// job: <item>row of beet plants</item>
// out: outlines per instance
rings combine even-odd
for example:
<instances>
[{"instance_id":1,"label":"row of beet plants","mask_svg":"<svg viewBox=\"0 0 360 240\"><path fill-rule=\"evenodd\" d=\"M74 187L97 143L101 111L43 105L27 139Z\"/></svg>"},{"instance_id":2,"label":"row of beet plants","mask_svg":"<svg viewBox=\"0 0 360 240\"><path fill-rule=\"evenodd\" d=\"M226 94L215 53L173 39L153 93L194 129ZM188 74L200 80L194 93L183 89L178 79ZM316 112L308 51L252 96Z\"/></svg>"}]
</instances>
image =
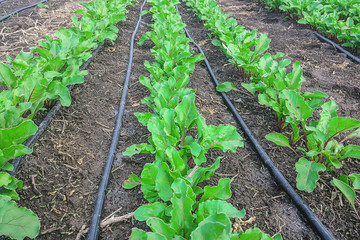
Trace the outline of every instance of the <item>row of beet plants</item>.
<instances>
[{"instance_id":1,"label":"row of beet plants","mask_svg":"<svg viewBox=\"0 0 360 240\"><path fill-rule=\"evenodd\" d=\"M63 106L69 106L72 101L67 86L82 83L87 72L80 70L81 65L91 57L91 52L106 40L115 41L118 29L113 25L126 19L126 6L131 5L131 0L97 0L87 3L81 3L87 9L74 12L82 16L80 20L72 15L73 26L69 29L61 28L56 34L57 40L47 36L44 41L40 42L38 47L33 47L30 52L22 52L13 59L7 57L8 64L0 63L0 82L7 89L0 91L0 205L0 235L7 235L13 238L22 239L26 236L33 238L37 236L41 225L38 218L32 211L25 208L18 208L13 200L20 200L15 189L22 188L23 183L7 172L13 170L12 159L32 152L32 150L22 144L37 131L38 127L32 120L36 113L45 107L51 107L58 99Z\"/></svg>"},{"instance_id":2,"label":"row of beet plants","mask_svg":"<svg viewBox=\"0 0 360 240\"><path fill-rule=\"evenodd\" d=\"M307 0L260 0L263 2L271 9L276 9L288 13L290 16L298 18L298 22L302 24L308 24L322 32L329 37L337 39L345 46L359 50L360 44L360 2L357 0L321 0L317 1Z\"/></svg>"},{"instance_id":3,"label":"row of beet plants","mask_svg":"<svg viewBox=\"0 0 360 240\"><path fill-rule=\"evenodd\" d=\"M138 144L128 147L124 155L131 156L141 153L154 154L155 160L151 163L145 164L140 177L133 174L124 182L123 188L130 189L140 185L144 197L150 204L140 206L134 213L135 218L140 221L145 221L153 232L146 232L137 228L133 229L130 239L253 239L273 239L268 235L263 233L257 228L245 231L232 231L230 218L244 218L245 210L238 210L231 204L225 201L231 197L230 185L232 180L228 178L220 179L217 186L207 186L203 188L198 185L210 178L219 167L221 157L217 158L210 166L203 166L209 164L205 154L211 149L218 149L235 152L238 147L243 147L243 142L235 127L230 125L207 125L205 119L198 112L195 105L195 90L185 87L189 82L189 74L194 71L195 63L203 59L203 55L193 55L189 48L189 40L184 33L185 26L175 7L179 2L175 0L150 0L151 8L147 13L151 13L153 18L152 31L145 33L138 44L142 44L149 39L155 44L151 51L156 60L152 64L145 62L145 67L151 74L149 78L142 76L138 79L150 91L150 96L145 97L141 102L150 108L151 112L135 113L139 122L147 128L151 134L147 143ZM279 234L276 239L282 239Z\"/></svg>"},{"instance_id":4,"label":"row of beet plants","mask_svg":"<svg viewBox=\"0 0 360 240\"><path fill-rule=\"evenodd\" d=\"M242 82L242 86L252 94L257 97L260 104L273 109L276 114L278 132L269 134L265 137L278 145L290 148L300 159L296 164L297 178L297 189L309 192L313 191L319 178L319 173L330 171L340 168L344 159L351 158L360 159L360 146L351 144L345 145L349 139L360 137L360 120L344 117L339 117L336 112L338 108L335 101L325 102L328 95L319 91L301 93L300 88L305 79L299 62L293 63L291 72L286 69L291 63L290 59L285 59L283 52L272 55L268 52L270 41L266 34L262 34L258 37L257 30L249 31L242 26L238 25L236 20L223 13L215 0L187 0L187 4L197 13L200 19L204 20L204 24L215 36L213 44L221 47L232 63L243 72L249 83ZM345 196L349 201L357 214L355 206L355 190L360 189L360 174L350 174L349 176L343 175L338 179L333 178L332 182ZM226 82L217 87L217 91L224 91L237 90L232 83ZM314 121L313 113L317 108L321 108L320 118ZM292 130L289 137L282 133L288 125Z\"/></svg>"}]
</instances>

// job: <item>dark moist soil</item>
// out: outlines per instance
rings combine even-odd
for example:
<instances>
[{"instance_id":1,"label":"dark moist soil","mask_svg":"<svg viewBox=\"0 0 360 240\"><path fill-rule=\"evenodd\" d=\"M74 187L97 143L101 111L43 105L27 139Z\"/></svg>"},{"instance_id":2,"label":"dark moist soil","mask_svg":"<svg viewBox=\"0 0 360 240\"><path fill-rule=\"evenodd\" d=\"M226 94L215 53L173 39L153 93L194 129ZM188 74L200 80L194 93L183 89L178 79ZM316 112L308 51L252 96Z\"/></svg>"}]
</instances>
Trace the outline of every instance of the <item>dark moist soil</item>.
<instances>
[{"instance_id":1,"label":"dark moist soil","mask_svg":"<svg viewBox=\"0 0 360 240\"><path fill-rule=\"evenodd\" d=\"M136 3L136 7L129 7L128 20L119 24L119 37L112 46L109 42L87 68L89 72L83 85L77 86L73 91L73 104L68 108L62 108L34 148L34 153L23 162L17 177L24 181L24 189L19 191L21 198L20 205L32 209L40 218L42 224L41 235L36 239L75 239L82 227L89 225L99 182L105 160L110 143L128 60L129 40L137 20L140 3ZM292 21L282 21L285 15L269 12L259 4L251 1L237 1L227 0L219 2L222 9L237 19L238 23L250 29L259 29L260 33L268 32L271 39L271 52L283 51L292 61L301 61L307 79L302 90L307 91L319 90L325 92L339 103L339 116L359 117L359 67L327 45L318 41L307 27ZM215 185L221 177L234 177L230 202L240 209L244 207L247 213L244 220L251 220L242 226L244 230L255 225L272 236L280 231L285 239L318 239L289 198L276 184L245 139L245 148L233 153L224 153L217 151L212 151L207 155L210 165L217 156L224 156L222 163L215 176L205 184ZM137 81L140 75L149 76L142 66L145 60L152 61L149 50L154 46L149 41L142 46L135 46L133 67L119 144L108 190L102 218L121 208L117 215L122 215L133 211L146 202L143 198L139 187L129 190L122 189L121 184L131 173L140 174L144 164L153 160L151 156L143 154L130 158L122 156L122 152L131 145L146 142L149 136L147 129L138 123L133 113L149 111L140 101L149 92ZM303 199L338 239L359 239L358 222L349 204L330 184L331 177L358 172L358 160L344 161L343 168L333 173L322 176L316 190L310 194L299 192ZM289 181L295 187L296 172L294 166L296 158L293 154L264 140L264 135L275 130L275 122L271 111L260 106L253 98L243 94L230 93L230 96L244 119L267 152ZM237 126L234 119L216 93L203 63L199 63L188 87L197 89L196 103L198 110L205 118L208 125L230 124ZM241 78L237 69L230 64L220 49L212 45L205 30L193 13L180 8L184 21L193 37L202 47L219 81L232 81L240 87ZM146 229L146 225L131 219L125 222L110 225L99 235L103 239L126 239L130 236L132 227ZM136 40L149 29L147 25L152 19L148 16L144 16ZM58 8L66 1L57 1ZM19 48L25 48L29 46L19 44ZM52 28L57 28L48 21ZM0 59L5 59L3 53ZM244 135L239 128L239 134Z\"/></svg>"}]
</instances>

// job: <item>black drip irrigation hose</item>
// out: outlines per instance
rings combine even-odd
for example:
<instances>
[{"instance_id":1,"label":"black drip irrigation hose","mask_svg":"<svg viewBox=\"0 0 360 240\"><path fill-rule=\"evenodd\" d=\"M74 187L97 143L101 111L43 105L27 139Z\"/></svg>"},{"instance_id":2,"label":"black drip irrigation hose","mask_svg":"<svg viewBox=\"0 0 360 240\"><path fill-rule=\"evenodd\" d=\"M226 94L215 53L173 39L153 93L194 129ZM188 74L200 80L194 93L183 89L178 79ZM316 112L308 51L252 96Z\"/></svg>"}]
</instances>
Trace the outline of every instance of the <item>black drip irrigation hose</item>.
<instances>
[{"instance_id":1,"label":"black drip irrigation hose","mask_svg":"<svg viewBox=\"0 0 360 240\"><path fill-rule=\"evenodd\" d=\"M40 124L36 133L26 140L24 144L27 147L31 148L32 146L39 137L46 129L49 124L61 107L61 104L59 100L55 105L49 112ZM14 168L13 169L9 174L13 177L16 173L22 160L24 155L16 158L11 162ZM98 47L97 47L92 54L92 56L84 63L82 65L79 70L84 70L99 51L102 47L102 45ZM74 85L71 85L68 88L70 92L74 87Z\"/></svg>"},{"instance_id":2,"label":"black drip irrigation hose","mask_svg":"<svg viewBox=\"0 0 360 240\"><path fill-rule=\"evenodd\" d=\"M322 41L324 41L329 44L336 48L338 50L346 54L349 58L358 63L360 63L360 58L357 57L352 54L337 44L325 37L321 35L315 31L313 33L316 37Z\"/></svg>"},{"instance_id":3,"label":"black drip irrigation hose","mask_svg":"<svg viewBox=\"0 0 360 240\"><path fill-rule=\"evenodd\" d=\"M39 2L25 7L19 9L1 18L0 17L0 22L19 12L25 10L29 8L34 7L41 3L43 3L49 0L43 0ZM0 0L0 4L2 1Z\"/></svg>"},{"instance_id":4,"label":"black drip irrigation hose","mask_svg":"<svg viewBox=\"0 0 360 240\"><path fill-rule=\"evenodd\" d=\"M89 240L95 240L97 239L100 221L102 211L105 197L105 193L109 179L112 167L115 154L117 148L120 131L122 124L122 118L124 113L127 94L130 77L132 67L133 57L134 40L140 24L142 18L140 13L139 18L133 33L131 37L129 58L127 72L125 79L124 85L120 102L119 107L118 113L111 143L102 176L97 195L94 209L90 225L87 238ZM143 4L141 5L140 12L141 13L146 3L146 0L144 0Z\"/></svg>"},{"instance_id":5,"label":"black drip irrigation hose","mask_svg":"<svg viewBox=\"0 0 360 240\"><path fill-rule=\"evenodd\" d=\"M279 170L273 163L269 157L253 135L251 131L247 126L230 100L224 92L218 92L221 96L230 110L233 114L239 124L240 124L248 138L263 162L277 181L278 183L292 199L296 205L306 217L310 223L324 240L335 240L334 236L330 233L322 223L303 201ZM219 84L204 53L200 46L192 39L187 29L185 27L185 32L188 38L192 40L195 45L198 49L200 53L204 55L204 61L215 85L217 87ZM177 11L178 9L176 5Z\"/></svg>"}]
</instances>

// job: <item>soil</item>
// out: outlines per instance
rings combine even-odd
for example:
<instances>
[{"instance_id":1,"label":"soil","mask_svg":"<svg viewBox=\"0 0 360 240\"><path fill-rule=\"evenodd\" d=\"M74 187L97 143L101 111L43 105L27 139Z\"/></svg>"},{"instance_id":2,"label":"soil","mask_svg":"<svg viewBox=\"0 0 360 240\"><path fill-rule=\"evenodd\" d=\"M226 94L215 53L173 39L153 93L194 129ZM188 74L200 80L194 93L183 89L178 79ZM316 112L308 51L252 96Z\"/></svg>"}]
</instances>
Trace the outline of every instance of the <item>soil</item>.
<instances>
[{"instance_id":1,"label":"soil","mask_svg":"<svg viewBox=\"0 0 360 240\"><path fill-rule=\"evenodd\" d=\"M128 62L129 41L137 20L141 2L129 8L128 19L118 24L119 36L114 45L108 42L86 69L90 72L85 78L85 83L76 87L72 93L72 105L68 108L62 108L47 130L34 146L34 152L23 161L17 177L24 181L24 189L19 191L21 198L19 204L33 210L41 219L41 235L36 239L75 239L82 227L89 225L102 170L110 143ZM359 118L360 103L360 67L328 45L317 40L310 29L291 20L283 21L286 15L269 11L258 3L251 1L219 0L220 7L248 29L259 29L259 33L266 33L272 39L270 53L283 52L294 62L300 60L307 81L303 85L302 91L324 91L339 104L338 115ZM244 220L256 219L242 226L244 230L255 225L272 236L280 231L285 239L320 239L315 233L289 198L278 186L245 138L245 148L233 153L211 151L208 155L209 165L218 156L224 156L216 175L205 184L214 186L221 177L233 177L232 190L233 196L229 201L239 209L244 208L247 213ZM143 68L144 60L153 61L150 50L153 46L149 41L142 46L135 46L132 72L120 139L108 189L102 218L119 209L118 216L134 211L145 202L139 187L125 191L120 185L131 173L140 174L144 164L153 160L151 156L143 154L130 158L122 156L122 152L131 145L146 142L149 136L147 129L137 122L134 112L150 111L139 101L149 93L138 81L140 75L149 75ZM27 50L45 36L35 25L23 25L13 29L7 26L13 26L23 18L26 23L34 22L50 36L61 26L70 26L70 13L66 9L76 10L80 8L78 1L48 1L49 9L39 8L28 9L2 22L6 27L0 28L0 60L4 63L7 54L14 57L20 49ZM297 192L337 239L360 239L359 223L349 203L330 184L331 177L343 174L359 173L359 160L351 159L344 162L340 170L323 175L313 193ZM254 98L244 94L231 92L229 95L242 117L276 165L295 188L295 169L296 155L267 141L263 138L267 133L276 131L273 112L260 106ZM230 124L238 126L224 105L220 96L216 94L209 75L203 63L199 63L191 77L190 87L198 90L196 103L199 113L204 116L208 125ZM241 76L219 48L212 45L207 31L193 13L183 6L179 9L194 40L201 45L219 82L232 81L240 88ZM101 232L100 239L128 239L134 226L146 230L146 225L133 219L110 225ZM150 17L146 15L142 20L136 40L149 29ZM360 145L360 140L351 142ZM244 136L240 127L238 132Z\"/></svg>"}]
</instances>

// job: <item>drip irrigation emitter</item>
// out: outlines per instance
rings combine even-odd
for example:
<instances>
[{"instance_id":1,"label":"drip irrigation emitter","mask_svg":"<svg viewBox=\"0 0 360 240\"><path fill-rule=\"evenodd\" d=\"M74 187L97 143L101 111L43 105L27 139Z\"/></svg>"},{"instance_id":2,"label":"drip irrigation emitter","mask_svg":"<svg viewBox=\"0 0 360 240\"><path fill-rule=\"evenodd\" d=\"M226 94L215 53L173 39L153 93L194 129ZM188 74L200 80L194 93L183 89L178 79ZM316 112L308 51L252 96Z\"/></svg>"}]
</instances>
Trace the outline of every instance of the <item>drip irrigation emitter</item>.
<instances>
[{"instance_id":1,"label":"drip irrigation emitter","mask_svg":"<svg viewBox=\"0 0 360 240\"><path fill-rule=\"evenodd\" d=\"M343 48L339 45L335 43L327 38L321 35L315 31L313 33L316 37L322 41L324 41L329 44L336 48L337 50L342 52L346 54L348 57L349 58L356 62L356 63L360 64L360 59L349 52Z\"/></svg>"},{"instance_id":2,"label":"drip irrigation emitter","mask_svg":"<svg viewBox=\"0 0 360 240\"><path fill-rule=\"evenodd\" d=\"M130 44L130 50L129 57L128 66L123 89L116 121L112 139L111 144L107 156L102 176L97 195L93 213L88 233L87 240L96 240L98 235L99 225L105 197L106 193L105 193L108 183L114 158L118 143L121 128L122 124L122 118L124 113L127 94L131 71L133 59L133 53L134 43L135 37L139 27L141 20L141 13L145 4L146 4L146 0L142 3L140 10L139 18L134 31L131 37Z\"/></svg>"},{"instance_id":3,"label":"drip irrigation emitter","mask_svg":"<svg viewBox=\"0 0 360 240\"><path fill-rule=\"evenodd\" d=\"M24 146L31 148L35 142L41 135L46 129L49 124L61 107L61 105L60 101L57 101L55 105L54 105L38 127L38 129L34 135L33 135L25 141ZM9 174L13 177L16 173L22 160L24 155L23 155L16 158L12 161L13 169ZM97 54L102 47L104 45L101 45L96 48L92 54L92 55L85 63L84 62L80 68L80 70L84 70L88 65L91 61ZM74 87L74 85L71 85L68 88L70 92Z\"/></svg>"},{"instance_id":4,"label":"drip irrigation emitter","mask_svg":"<svg viewBox=\"0 0 360 240\"><path fill-rule=\"evenodd\" d=\"M228 107L233 114L236 120L240 125L244 131L247 137L258 154L266 167L267 167L278 183L290 197L301 212L305 215L307 219L321 237L322 239L327 240L335 240L334 236L327 229L323 224L303 201L301 198L275 165L273 163L270 158L265 151L261 146L253 135L251 131L243 120L238 112L235 107L225 93L221 92L218 92L221 96ZM187 29L185 27L185 32L188 38L192 40L192 41L199 51L200 53L204 55L204 61L215 85L216 88L219 84L205 55L203 51L199 45L192 39ZM179 12L177 5L176 7Z\"/></svg>"},{"instance_id":5,"label":"drip irrigation emitter","mask_svg":"<svg viewBox=\"0 0 360 240\"><path fill-rule=\"evenodd\" d=\"M0 22L6 19L15 14L19 13L19 12L27 9L30 8L37 6L37 5L45 2L49 0L43 0L41 1L36 3L25 7L19 9L1 18L0 17ZM0 4L2 2L1 0Z\"/></svg>"}]
</instances>

